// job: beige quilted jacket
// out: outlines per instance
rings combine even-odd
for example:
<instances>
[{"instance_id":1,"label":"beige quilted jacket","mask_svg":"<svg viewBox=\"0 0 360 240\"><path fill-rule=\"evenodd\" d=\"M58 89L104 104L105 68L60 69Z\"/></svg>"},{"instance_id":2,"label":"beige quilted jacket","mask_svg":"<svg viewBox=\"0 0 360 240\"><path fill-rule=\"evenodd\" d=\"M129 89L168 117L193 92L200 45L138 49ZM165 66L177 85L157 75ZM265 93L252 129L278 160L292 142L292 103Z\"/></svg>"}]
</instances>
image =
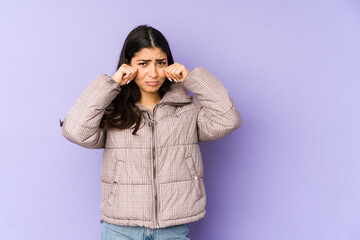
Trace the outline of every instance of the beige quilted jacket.
<instances>
[{"instance_id":1,"label":"beige quilted jacket","mask_svg":"<svg viewBox=\"0 0 360 240\"><path fill-rule=\"evenodd\" d=\"M192 70L183 82L172 84L171 88L154 108L153 115L144 108L140 103L135 103L143 111L144 117L136 136L132 135L132 129L122 130L106 130L99 128L100 121L107 107L121 90L121 86L106 74L99 74L84 91L65 117L61 132L65 138L74 143L86 148L104 148L101 166L101 219L113 224L132 226L142 226L150 228L160 228L192 222L202 219L205 215L206 195L203 180L203 163L198 142L217 140L231 133L241 125L240 114L222 83L204 67L198 67ZM186 89L196 94L196 96L190 96Z\"/></svg>"}]
</instances>

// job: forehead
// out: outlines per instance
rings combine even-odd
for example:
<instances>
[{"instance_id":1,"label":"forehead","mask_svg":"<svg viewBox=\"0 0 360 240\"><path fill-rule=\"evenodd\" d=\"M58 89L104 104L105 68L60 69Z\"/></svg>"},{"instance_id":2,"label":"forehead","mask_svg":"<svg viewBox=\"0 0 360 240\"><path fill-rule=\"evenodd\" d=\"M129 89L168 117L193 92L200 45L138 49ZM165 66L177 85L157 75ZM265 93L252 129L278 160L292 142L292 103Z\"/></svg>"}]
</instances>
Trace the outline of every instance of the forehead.
<instances>
[{"instance_id":1,"label":"forehead","mask_svg":"<svg viewBox=\"0 0 360 240\"><path fill-rule=\"evenodd\" d=\"M140 59L154 59L167 58L166 53L164 52L159 48L144 48L137 52L136 52L133 58Z\"/></svg>"}]
</instances>

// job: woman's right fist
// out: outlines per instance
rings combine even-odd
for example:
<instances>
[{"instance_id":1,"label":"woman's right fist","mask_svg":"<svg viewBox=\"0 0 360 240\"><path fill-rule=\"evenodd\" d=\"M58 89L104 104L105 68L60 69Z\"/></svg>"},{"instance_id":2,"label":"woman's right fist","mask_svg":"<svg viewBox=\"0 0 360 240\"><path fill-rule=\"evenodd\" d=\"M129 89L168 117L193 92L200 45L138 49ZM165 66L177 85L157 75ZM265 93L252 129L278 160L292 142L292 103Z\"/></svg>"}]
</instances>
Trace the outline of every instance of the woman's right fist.
<instances>
[{"instance_id":1,"label":"woman's right fist","mask_svg":"<svg viewBox=\"0 0 360 240\"><path fill-rule=\"evenodd\" d=\"M124 63L120 67L112 77L113 80L117 82L120 86L122 86L129 83L129 82L135 78L138 69L130 66Z\"/></svg>"}]
</instances>

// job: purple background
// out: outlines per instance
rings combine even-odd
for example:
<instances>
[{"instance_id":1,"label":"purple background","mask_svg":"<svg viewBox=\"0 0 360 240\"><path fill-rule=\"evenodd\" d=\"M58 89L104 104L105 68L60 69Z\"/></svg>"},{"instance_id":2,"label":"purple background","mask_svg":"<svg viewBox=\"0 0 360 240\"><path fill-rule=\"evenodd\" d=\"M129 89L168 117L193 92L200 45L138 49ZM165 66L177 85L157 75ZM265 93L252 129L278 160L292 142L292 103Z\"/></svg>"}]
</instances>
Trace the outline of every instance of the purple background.
<instances>
[{"instance_id":1,"label":"purple background","mask_svg":"<svg viewBox=\"0 0 360 240\"><path fill-rule=\"evenodd\" d=\"M275 1L114 1L11 1L1 0L0 5L1 107L0 224L0 239L50 239L54 240L75 239L100 239L100 167L102 150L89 150L70 143L61 134L59 118L63 119L87 85L100 73L114 74L122 45L128 33L137 25L147 23L163 32L170 44L175 60L185 65L190 70L197 66L204 66L222 81L243 117L243 126L233 133L217 142L200 143L205 169L205 183L208 200L206 218L190 224L191 239L300 240L335 240L360 239L360 164L359 160L360 42L360 1L337 0Z\"/></svg>"}]
</instances>

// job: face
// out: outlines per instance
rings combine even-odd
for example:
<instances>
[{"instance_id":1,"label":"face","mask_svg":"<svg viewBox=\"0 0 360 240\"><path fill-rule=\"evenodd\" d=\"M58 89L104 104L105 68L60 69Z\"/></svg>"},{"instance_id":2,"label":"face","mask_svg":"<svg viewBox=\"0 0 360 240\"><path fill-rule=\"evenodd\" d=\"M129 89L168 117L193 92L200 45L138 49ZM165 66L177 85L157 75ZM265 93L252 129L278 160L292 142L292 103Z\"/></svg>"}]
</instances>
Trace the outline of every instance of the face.
<instances>
[{"instance_id":1,"label":"face","mask_svg":"<svg viewBox=\"0 0 360 240\"><path fill-rule=\"evenodd\" d=\"M157 93L159 89L164 82L166 78L164 70L168 65L166 53L159 48L143 48L135 54L131 61L130 66L138 68L137 74L134 80L138 86L142 94L147 93Z\"/></svg>"}]
</instances>

